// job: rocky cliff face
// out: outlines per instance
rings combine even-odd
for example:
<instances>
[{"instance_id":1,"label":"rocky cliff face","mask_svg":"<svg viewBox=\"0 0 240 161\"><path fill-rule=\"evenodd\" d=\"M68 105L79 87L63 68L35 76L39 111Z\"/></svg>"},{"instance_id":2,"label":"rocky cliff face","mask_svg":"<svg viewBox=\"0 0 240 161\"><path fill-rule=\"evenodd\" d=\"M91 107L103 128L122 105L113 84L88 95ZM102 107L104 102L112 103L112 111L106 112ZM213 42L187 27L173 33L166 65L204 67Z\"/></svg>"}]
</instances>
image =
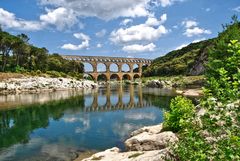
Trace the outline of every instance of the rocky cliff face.
<instances>
[{"instance_id":1,"label":"rocky cliff face","mask_svg":"<svg viewBox=\"0 0 240 161\"><path fill-rule=\"evenodd\" d=\"M205 70L205 65L207 62L208 56L208 52L209 48L207 47L208 48L203 48L200 52L200 53L199 57L197 57L193 65L190 69L188 73L188 75L190 75L194 76L203 74Z\"/></svg>"}]
</instances>

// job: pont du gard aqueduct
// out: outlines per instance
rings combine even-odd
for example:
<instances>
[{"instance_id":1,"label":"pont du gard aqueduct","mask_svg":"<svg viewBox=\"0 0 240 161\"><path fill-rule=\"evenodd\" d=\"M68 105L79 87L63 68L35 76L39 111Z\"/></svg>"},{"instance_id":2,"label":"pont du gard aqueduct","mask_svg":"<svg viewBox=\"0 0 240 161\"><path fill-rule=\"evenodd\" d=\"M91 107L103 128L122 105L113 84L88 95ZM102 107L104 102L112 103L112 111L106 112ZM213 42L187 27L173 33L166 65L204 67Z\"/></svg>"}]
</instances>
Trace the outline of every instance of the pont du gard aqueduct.
<instances>
[{"instance_id":1,"label":"pont du gard aqueduct","mask_svg":"<svg viewBox=\"0 0 240 161\"><path fill-rule=\"evenodd\" d=\"M87 63L91 64L93 71L87 72L84 73L87 74L91 76L94 80L94 81L98 81L99 76L100 77L105 77L105 81L109 81L113 79L118 79L116 80L121 81L124 79L133 80L137 78L141 78L142 74L142 69L144 66L148 66L150 65L152 61L151 59L137 58L132 58L114 57L94 56L87 56L67 55L63 55L61 56L65 59L78 61L83 63ZM98 69L98 64L104 64L106 68L106 71L101 71L101 73ZM111 65L115 65L117 67L117 71L111 71L110 68ZM123 69L122 69L125 64L129 67L129 71L123 71ZM134 66L137 65L137 69L135 71Z\"/></svg>"}]
</instances>

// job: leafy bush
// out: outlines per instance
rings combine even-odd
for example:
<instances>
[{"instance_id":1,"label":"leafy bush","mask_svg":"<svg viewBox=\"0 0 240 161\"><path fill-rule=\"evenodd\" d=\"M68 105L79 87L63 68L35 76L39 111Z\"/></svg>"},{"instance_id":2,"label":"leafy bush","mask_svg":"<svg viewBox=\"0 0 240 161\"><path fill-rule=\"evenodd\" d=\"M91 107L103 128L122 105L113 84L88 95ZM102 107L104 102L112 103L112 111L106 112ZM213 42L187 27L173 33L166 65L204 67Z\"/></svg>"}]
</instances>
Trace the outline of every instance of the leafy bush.
<instances>
[{"instance_id":1,"label":"leafy bush","mask_svg":"<svg viewBox=\"0 0 240 161\"><path fill-rule=\"evenodd\" d=\"M175 132L179 131L184 129L190 124L189 119L190 118L194 115L195 110L194 110L195 108L191 100L188 99L181 96L177 96L174 100L173 98L170 104L170 112L166 112L165 115L164 128L171 130Z\"/></svg>"},{"instance_id":2,"label":"leafy bush","mask_svg":"<svg viewBox=\"0 0 240 161\"><path fill-rule=\"evenodd\" d=\"M15 68L15 72L18 73L25 73L27 71L24 67L20 67L18 64Z\"/></svg>"},{"instance_id":3,"label":"leafy bush","mask_svg":"<svg viewBox=\"0 0 240 161\"><path fill-rule=\"evenodd\" d=\"M211 60L208 65L208 74L207 72L208 80L208 85L206 88L206 92L208 96L213 96L217 98L222 101L232 100L240 97L240 47L240 43L236 40L231 40L229 44L228 45L220 44L219 42L219 47L215 49L212 51L211 56ZM225 46L225 50L220 52L218 48L223 46Z\"/></svg>"}]
</instances>

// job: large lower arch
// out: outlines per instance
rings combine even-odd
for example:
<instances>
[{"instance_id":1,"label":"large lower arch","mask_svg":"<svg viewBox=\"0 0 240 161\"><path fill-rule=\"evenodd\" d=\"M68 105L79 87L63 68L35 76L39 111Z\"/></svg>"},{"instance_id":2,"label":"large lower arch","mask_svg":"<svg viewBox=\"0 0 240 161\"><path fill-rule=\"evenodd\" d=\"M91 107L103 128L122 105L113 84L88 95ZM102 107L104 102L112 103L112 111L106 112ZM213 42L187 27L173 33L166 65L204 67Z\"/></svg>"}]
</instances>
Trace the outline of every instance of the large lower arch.
<instances>
[{"instance_id":1,"label":"large lower arch","mask_svg":"<svg viewBox=\"0 0 240 161\"><path fill-rule=\"evenodd\" d=\"M139 79L140 79L140 75L139 74L135 74L133 77L134 80Z\"/></svg>"},{"instance_id":2,"label":"large lower arch","mask_svg":"<svg viewBox=\"0 0 240 161\"><path fill-rule=\"evenodd\" d=\"M105 74L101 74L97 76L97 81L105 81L106 83L107 79L107 76Z\"/></svg>"},{"instance_id":3,"label":"large lower arch","mask_svg":"<svg viewBox=\"0 0 240 161\"><path fill-rule=\"evenodd\" d=\"M119 81L121 80L118 74L112 74L110 77L111 82L112 80Z\"/></svg>"},{"instance_id":4,"label":"large lower arch","mask_svg":"<svg viewBox=\"0 0 240 161\"><path fill-rule=\"evenodd\" d=\"M125 74L122 76L122 80L132 80L131 75L127 74Z\"/></svg>"},{"instance_id":5,"label":"large lower arch","mask_svg":"<svg viewBox=\"0 0 240 161\"><path fill-rule=\"evenodd\" d=\"M90 74L84 74L83 77L85 79L95 81L94 77Z\"/></svg>"}]
</instances>

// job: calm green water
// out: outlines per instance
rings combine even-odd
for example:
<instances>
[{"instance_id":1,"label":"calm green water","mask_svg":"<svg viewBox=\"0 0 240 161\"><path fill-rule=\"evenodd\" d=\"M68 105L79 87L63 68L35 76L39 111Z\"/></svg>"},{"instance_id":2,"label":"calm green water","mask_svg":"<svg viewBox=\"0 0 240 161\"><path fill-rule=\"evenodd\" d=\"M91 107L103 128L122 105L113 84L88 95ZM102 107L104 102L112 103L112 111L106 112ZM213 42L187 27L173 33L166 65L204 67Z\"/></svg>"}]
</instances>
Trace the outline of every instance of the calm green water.
<instances>
[{"instance_id":1,"label":"calm green water","mask_svg":"<svg viewBox=\"0 0 240 161\"><path fill-rule=\"evenodd\" d=\"M123 143L132 131L146 125L154 125L163 121L163 112L168 108L172 93L168 91L158 91L149 89L145 89L139 86L121 86L109 87L97 90L79 91L61 91L53 93L31 94L12 96L0 96L0 160L7 161L14 160L18 161L25 160L47 160L51 161L56 160L71 160L75 158L77 153L88 150L102 150L116 146L124 149ZM166 96L156 96L156 94L164 95Z\"/></svg>"}]
</instances>

